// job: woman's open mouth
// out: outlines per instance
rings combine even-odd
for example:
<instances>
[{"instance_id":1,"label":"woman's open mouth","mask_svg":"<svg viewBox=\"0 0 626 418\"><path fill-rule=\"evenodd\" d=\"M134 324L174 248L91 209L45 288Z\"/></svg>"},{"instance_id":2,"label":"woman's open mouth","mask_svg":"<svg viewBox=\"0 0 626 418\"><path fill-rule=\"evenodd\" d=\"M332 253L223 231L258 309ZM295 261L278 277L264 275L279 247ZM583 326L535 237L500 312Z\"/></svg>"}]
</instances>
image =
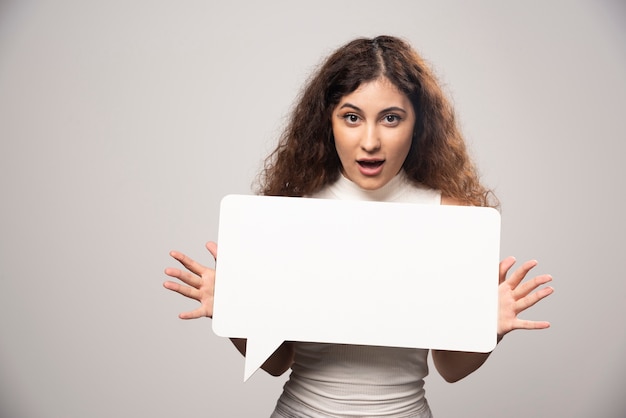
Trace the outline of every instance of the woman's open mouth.
<instances>
[{"instance_id":1,"label":"woman's open mouth","mask_svg":"<svg viewBox=\"0 0 626 418\"><path fill-rule=\"evenodd\" d=\"M362 175L369 176L374 176L379 174L382 170L385 160L356 160L359 167L359 171L360 171Z\"/></svg>"}]
</instances>

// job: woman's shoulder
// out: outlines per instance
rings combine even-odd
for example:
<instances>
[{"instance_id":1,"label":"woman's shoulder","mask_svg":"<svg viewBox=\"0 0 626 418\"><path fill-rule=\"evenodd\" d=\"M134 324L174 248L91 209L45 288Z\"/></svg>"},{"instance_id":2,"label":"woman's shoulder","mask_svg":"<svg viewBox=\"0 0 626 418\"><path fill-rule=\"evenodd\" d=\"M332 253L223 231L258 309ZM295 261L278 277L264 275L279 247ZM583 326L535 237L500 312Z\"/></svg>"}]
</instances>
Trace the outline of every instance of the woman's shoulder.
<instances>
[{"instance_id":1,"label":"woman's shoulder","mask_svg":"<svg viewBox=\"0 0 626 418\"><path fill-rule=\"evenodd\" d=\"M441 205L446 205L467 206L467 203L462 201L459 199L455 197L442 195L441 198Z\"/></svg>"}]
</instances>

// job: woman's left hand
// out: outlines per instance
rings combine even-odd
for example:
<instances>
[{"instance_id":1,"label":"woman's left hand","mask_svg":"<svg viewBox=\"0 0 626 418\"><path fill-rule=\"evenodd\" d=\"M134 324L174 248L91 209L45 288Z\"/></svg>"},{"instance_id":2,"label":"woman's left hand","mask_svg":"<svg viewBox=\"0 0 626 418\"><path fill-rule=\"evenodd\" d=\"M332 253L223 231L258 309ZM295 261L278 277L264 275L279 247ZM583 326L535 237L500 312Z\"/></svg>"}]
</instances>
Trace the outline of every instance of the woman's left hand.
<instances>
[{"instance_id":1,"label":"woman's left hand","mask_svg":"<svg viewBox=\"0 0 626 418\"><path fill-rule=\"evenodd\" d=\"M541 288L539 287L551 281L552 277L547 274L537 276L523 283L522 282L530 270L537 265L537 261L533 260L525 262L521 267L514 271L508 279L505 277L516 261L514 257L509 257L500 262L499 293L498 338L499 340L510 331L517 329L544 329L549 327L550 323L546 321L532 321L519 319L518 315L541 300L553 293L554 289L548 286Z\"/></svg>"},{"instance_id":2,"label":"woman's left hand","mask_svg":"<svg viewBox=\"0 0 626 418\"><path fill-rule=\"evenodd\" d=\"M176 251L171 251L170 255L184 266L186 270L182 270L175 268L169 268L165 269L165 274L171 277L179 279L184 285L177 282L169 281L164 282L164 287L182 295L200 302L200 306L194 310L189 312L183 312L178 316L182 319L194 319L206 316L211 318L213 314L213 307L215 280L215 270L200 264L184 254ZM217 244L213 242L207 242L206 247L216 261L217 255Z\"/></svg>"}]
</instances>

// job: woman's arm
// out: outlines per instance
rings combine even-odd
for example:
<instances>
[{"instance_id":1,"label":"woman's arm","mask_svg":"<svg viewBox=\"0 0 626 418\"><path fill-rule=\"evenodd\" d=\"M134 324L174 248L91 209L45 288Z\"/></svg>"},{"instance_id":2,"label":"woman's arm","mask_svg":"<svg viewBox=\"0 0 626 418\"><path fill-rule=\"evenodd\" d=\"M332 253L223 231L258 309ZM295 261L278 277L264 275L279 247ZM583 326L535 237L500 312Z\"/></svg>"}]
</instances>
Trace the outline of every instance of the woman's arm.
<instances>
[{"instance_id":1,"label":"woman's arm","mask_svg":"<svg viewBox=\"0 0 626 418\"><path fill-rule=\"evenodd\" d=\"M533 260L525 263L519 268L507 279L506 276L516 261L514 257L509 257L500 262L499 271L498 303L499 307L497 337L498 342L509 332L515 329L544 329L550 326L549 322L543 321L531 321L519 319L517 315L529 308L542 299L554 292L552 287L538 288L552 280L551 275L541 275L522 283L528 272L538 264ZM446 381L453 382L460 380L478 369L489 357L490 353L483 353L437 350L432 350L433 361L437 370ZM446 205L464 205L460 200L442 196L441 204Z\"/></svg>"},{"instance_id":2,"label":"woman's arm","mask_svg":"<svg viewBox=\"0 0 626 418\"><path fill-rule=\"evenodd\" d=\"M184 285L177 282L167 281L163 284L165 288L200 302L200 307L192 311L179 314L180 319L194 319L202 317L212 318L213 310L215 279L215 270L200 264L186 255L173 250L170 255L184 266L186 270L171 268L165 269L165 274L181 281ZM293 362L294 350L292 343L285 342L266 361L261 368L270 374L276 376L280 375L290 368ZM241 354L245 356L246 350L246 339L230 339ZM206 247L213 257L217 259L217 243L209 242Z\"/></svg>"},{"instance_id":3,"label":"woman's arm","mask_svg":"<svg viewBox=\"0 0 626 418\"><path fill-rule=\"evenodd\" d=\"M439 350L432 350L432 355L433 361L438 372L447 382L452 383L462 379L476 370L486 361L491 353L481 353Z\"/></svg>"},{"instance_id":4,"label":"woman's arm","mask_svg":"<svg viewBox=\"0 0 626 418\"><path fill-rule=\"evenodd\" d=\"M294 357L294 347L292 342L283 342L279 347L263 364L260 368L273 376L279 376L289 369L293 363ZM239 339L231 338L231 340L240 353L245 356L246 352L246 347L247 339Z\"/></svg>"},{"instance_id":5,"label":"woman's arm","mask_svg":"<svg viewBox=\"0 0 626 418\"><path fill-rule=\"evenodd\" d=\"M522 283L528 272L538 264L533 260L525 263L519 268L507 279L506 275L515 262L515 257L508 257L500 263L498 295L498 303L499 307L497 337L498 342L509 332L516 329L544 329L550 326L549 322L543 321L532 321L519 319L517 315L529 308L539 301L553 293L553 287L538 288L552 280L551 275L541 275ZM446 381L453 382L460 380L479 368L486 360L490 353L480 353L438 350L432 350L433 361L437 370Z\"/></svg>"}]
</instances>

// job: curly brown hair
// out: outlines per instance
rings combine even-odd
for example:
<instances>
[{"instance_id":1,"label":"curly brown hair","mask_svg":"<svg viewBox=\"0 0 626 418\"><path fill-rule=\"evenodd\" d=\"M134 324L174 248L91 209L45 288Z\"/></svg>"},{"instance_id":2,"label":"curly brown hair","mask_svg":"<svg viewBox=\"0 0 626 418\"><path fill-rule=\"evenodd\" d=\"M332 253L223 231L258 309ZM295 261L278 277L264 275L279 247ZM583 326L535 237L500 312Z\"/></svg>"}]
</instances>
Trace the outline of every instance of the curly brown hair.
<instances>
[{"instance_id":1,"label":"curly brown hair","mask_svg":"<svg viewBox=\"0 0 626 418\"><path fill-rule=\"evenodd\" d=\"M435 77L425 62L409 44L399 38L388 36L379 36L372 39L362 38L353 40L332 53L305 85L277 147L268 157L260 177L260 193L264 195L285 196L301 196L313 194L337 179L341 171L341 165L335 146L331 122L331 113L342 97L354 91L363 83L384 77L390 81L411 100L416 116L411 147L403 166L406 175L413 181L441 191L443 196L447 196L469 205L497 207L498 203L493 193L480 183L477 171L468 154L464 139L457 125L453 108L446 98Z\"/></svg>"}]
</instances>

